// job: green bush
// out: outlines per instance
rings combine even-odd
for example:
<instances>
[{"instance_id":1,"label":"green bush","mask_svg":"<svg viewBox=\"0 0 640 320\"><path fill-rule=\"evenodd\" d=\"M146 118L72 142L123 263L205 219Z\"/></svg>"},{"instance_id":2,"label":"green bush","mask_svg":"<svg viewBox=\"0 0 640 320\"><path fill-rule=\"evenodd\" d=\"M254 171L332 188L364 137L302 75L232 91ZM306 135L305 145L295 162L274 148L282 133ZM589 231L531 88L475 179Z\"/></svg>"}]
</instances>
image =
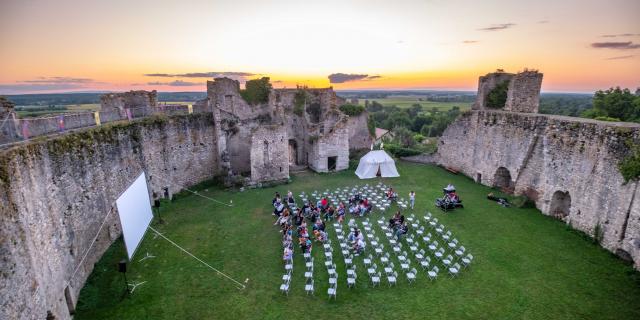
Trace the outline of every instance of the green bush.
<instances>
[{"instance_id":1,"label":"green bush","mask_svg":"<svg viewBox=\"0 0 640 320\"><path fill-rule=\"evenodd\" d=\"M347 104L345 104L339 107L340 111L341 111L347 115L352 116L357 116L361 114L365 109L363 106L359 105Z\"/></svg>"},{"instance_id":2,"label":"green bush","mask_svg":"<svg viewBox=\"0 0 640 320\"><path fill-rule=\"evenodd\" d=\"M299 88L296 92L294 96L294 106L293 113L299 116L303 116L304 115L304 111L305 105L308 99L308 95L305 89L303 88Z\"/></svg>"},{"instance_id":3,"label":"green bush","mask_svg":"<svg viewBox=\"0 0 640 320\"><path fill-rule=\"evenodd\" d=\"M269 95L272 88L269 77L263 77L263 78L251 80L248 80L245 85L245 89L240 90L240 94L245 101L251 105L255 105L263 103L267 103L269 99Z\"/></svg>"},{"instance_id":4,"label":"green bush","mask_svg":"<svg viewBox=\"0 0 640 320\"><path fill-rule=\"evenodd\" d=\"M504 107L506 102L508 89L509 81L504 81L498 85L488 93L486 107L494 109L500 109Z\"/></svg>"},{"instance_id":5,"label":"green bush","mask_svg":"<svg viewBox=\"0 0 640 320\"><path fill-rule=\"evenodd\" d=\"M397 157L405 157L418 155L422 153L421 151L414 149L409 148L405 148L395 144L389 144L385 143L384 148L387 151L393 155Z\"/></svg>"},{"instance_id":6,"label":"green bush","mask_svg":"<svg viewBox=\"0 0 640 320\"><path fill-rule=\"evenodd\" d=\"M626 157L619 163L618 168L626 183L627 182L636 179L640 178L640 145L634 143L634 142L630 140L625 143L631 148L631 154Z\"/></svg>"}]
</instances>

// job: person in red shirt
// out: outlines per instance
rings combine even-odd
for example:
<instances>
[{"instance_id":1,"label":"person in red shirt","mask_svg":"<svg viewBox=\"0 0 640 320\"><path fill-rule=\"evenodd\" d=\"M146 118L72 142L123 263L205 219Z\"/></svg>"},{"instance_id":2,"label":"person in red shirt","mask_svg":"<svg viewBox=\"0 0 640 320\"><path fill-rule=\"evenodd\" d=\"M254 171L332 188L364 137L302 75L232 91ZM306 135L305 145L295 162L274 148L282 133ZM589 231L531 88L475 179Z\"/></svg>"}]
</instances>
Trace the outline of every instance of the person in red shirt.
<instances>
[{"instance_id":1,"label":"person in red shirt","mask_svg":"<svg viewBox=\"0 0 640 320\"><path fill-rule=\"evenodd\" d=\"M322 198L321 202L322 208L322 209L326 209L328 206L328 200L326 198Z\"/></svg>"}]
</instances>

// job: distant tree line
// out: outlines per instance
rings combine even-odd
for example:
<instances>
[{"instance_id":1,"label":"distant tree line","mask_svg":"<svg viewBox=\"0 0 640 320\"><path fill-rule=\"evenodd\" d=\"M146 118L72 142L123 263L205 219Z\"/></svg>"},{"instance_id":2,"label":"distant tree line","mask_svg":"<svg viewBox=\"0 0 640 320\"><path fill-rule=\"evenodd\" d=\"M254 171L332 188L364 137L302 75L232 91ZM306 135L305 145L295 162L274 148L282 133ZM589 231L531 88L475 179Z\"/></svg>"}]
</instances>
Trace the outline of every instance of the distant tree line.
<instances>
[{"instance_id":1,"label":"distant tree line","mask_svg":"<svg viewBox=\"0 0 640 320\"><path fill-rule=\"evenodd\" d=\"M365 101L365 108L369 113L369 127L377 127L392 131L391 138L385 142L385 149L397 156L405 156L417 154L427 151L434 151L435 144L426 147L422 142L428 137L437 137L441 135L446 128L460 113L460 108L455 106L446 111L441 111L436 108L429 110L424 110L423 106L417 103L408 108L400 108L396 106L384 106L376 101Z\"/></svg>"},{"instance_id":2,"label":"distant tree line","mask_svg":"<svg viewBox=\"0 0 640 320\"><path fill-rule=\"evenodd\" d=\"M582 117L591 118L599 120L612 121L640 122L640 93L640 89L634 94L628 88L623 89L618 87L605 90L600 90L595 93L593 97L593 107L582 112Z\"/></svg>"}]
</instances>

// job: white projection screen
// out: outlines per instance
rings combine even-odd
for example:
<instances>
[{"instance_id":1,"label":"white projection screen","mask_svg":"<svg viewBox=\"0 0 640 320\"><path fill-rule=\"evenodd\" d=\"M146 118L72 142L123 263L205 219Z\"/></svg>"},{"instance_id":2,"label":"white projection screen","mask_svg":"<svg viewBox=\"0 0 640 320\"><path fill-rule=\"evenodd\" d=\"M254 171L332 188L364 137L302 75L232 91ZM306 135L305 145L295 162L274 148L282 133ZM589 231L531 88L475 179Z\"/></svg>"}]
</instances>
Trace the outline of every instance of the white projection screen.
<instances>
[{"instance_id":1,"label":"white projection screen","mask_svg":"<svg viewBox=\"0 0 640 320\"><path fill-rule=\"evenodd\" d=\"M116 203L119 214L125 244L129 259L133 257L135 251L142 239L153 217L147 185L145 173L143 171L140 175L117 200Z\"/></svg>"}]
</instances>

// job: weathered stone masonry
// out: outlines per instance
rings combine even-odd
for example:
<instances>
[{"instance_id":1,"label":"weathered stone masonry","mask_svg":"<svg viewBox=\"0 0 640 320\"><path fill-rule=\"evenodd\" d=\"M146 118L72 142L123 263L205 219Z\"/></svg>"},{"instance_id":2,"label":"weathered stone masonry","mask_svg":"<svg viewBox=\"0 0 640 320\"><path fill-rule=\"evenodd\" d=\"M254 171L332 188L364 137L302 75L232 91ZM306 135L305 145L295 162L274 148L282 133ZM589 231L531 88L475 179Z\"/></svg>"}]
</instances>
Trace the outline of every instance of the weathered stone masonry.
<instances>
[{"instance_id":1,"label":"weathered stone masonry","mask_svg":"<svg viewBox=\"0 0 640 320\"><path fill-rule=\"evenodd\" d=\"M630 152L625 142L640 143L640 124L606 122L568 117L498 111L473 111L464 114L446 129L438 145L437 163L454 168L485 185L502 187L517 194L523 194L535 201L537 207L545 214L554 216L567 222L573 227L593 235L598 226L602 233L602 246L623 257L633 259L636 268L640 268L640 189L637 181L626 183L617 168L619 161Z\"/></svg>"},{"instance_id":2,"label":"weathered stone masonry","mask_svg":"<svg viewBox=\"0 0 640 320\"><path fill-rule=\"evenodd\" d=\"M0 153L0 287L0 319L45 319L48 310L59 319L69 319L66 290L73 306L93 266L121 232L115 201L142 170L146 172L151 190L159 195L176 192L182 188L214 177L218 162L217 149L213 140L214 124L211 114L202 113L168 118L150 118L128 124L109 125L52 139L18 146ZM108 212L108 219L96 242L75 276L71 276Z\"/></svg>"}]
</instances>

